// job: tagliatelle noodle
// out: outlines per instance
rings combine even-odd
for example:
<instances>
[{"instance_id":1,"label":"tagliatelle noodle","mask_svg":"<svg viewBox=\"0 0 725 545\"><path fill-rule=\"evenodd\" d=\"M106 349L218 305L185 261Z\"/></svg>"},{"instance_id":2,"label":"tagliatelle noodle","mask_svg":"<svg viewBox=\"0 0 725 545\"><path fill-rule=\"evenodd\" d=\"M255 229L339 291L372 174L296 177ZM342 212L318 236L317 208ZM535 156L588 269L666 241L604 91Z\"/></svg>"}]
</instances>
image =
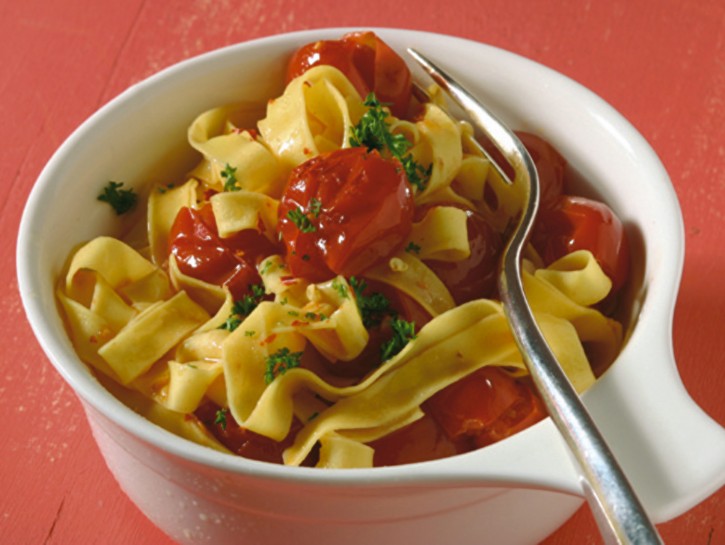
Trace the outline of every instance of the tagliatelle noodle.
<instances>
[{"instance_id":1,"label":"tagliatelle noodle","mask_svg":"<svg viewBox=\"0 0 725 545\"><path fill-rule=\"evenodd\" d=\"M170 432L201 445L226 453L231 452L211 434L202 423L195 419L191 419L185 414L170 410L159 403L136 391L123 387L116 381L107 379L101 376L99 380L109 392L139 415Z\"/></svg>"},{"instance_id":2,"label":"tagliatelle noodle","mask_svg":"<svg viewBox=\"0 0 725 545\"><path fill-rule=\"evenodd\" d=\"M428 211L421 221L413 224L408 243L412 242L417 248L415 255L422 260L430 259L453 262L465 259L470 256L470 248L467 230L467 216L465 211L459 208L448 206L436 206Z\"/></svg>"},{"instance_id":3,"label":"tagliatelle noodle","mask_svg":"<svg viewBox=\"0 0 725 545\"><path fill-rule=\"evenodd\" d=\"M156 303L147 308L133 319L115 336L101 347L98 353L114 370L120 378L122 383L126 384L144 372L168 351L178 344L182 339L207 320L209 316L204 309L192 301L185 292L181 291L168 300Z\"/></svg>"},{"instance_id":4,"label":"tagliatelle noodle","mask_svg":"<svg viewBox=\"0 0 725 545\"><path fill-rule=\"evenodd\" d=\"M259 231L266 235L271 241L275 241L276 236L278 201L264 194L243 190L238 191L224 192L213 195L210 200L217 226L218 233L221 238L226 238L240 231L250 229Z\"/></svg>"},{"instance_id":5,"label":"tagliatelle noodle","mask_svg":"<svg viewBox=\"0 0 725 545\"><path fill-rule=\"evenodd\" d=\"M361 97L346 77L336 68L324 65L314 67L290 82L285 89L283 95L270 101L265 118L259 121L258 126L263 139L288 171L309 159L324 152L348 147L352 129L365 111Z\"/></svg>"},{"instance_id":6,"label":"tagliatelle noodle","mask_svg":"<svg viewBox=\"0 0 725 545\"><path fill-rule=\"evenodd\" d=\"M193 207L197 201L197 192L198 184L197 180L192 179L178 187L168 187L157 186L151 190L148 201L147 221L148 225L148 238L152 262L159 266L163 266L168 258L169 253L168 240L174 221L180 209L184 207Z\"/></svg>"},{"instance_id":7,"label":"tagliatelle noodle","mask_svg":"<svg viewBox=\"0 0 725 545\"><path fill-rule=\"evenodd\" d=\"M410 152L418 162L425 165L430 165L430 176L426 187L424 191L416 195L416 204L420 205L429 202L427 198L448 187L454 178L460 167L462 156L461 135L459 125L445 112L438 105L426 103L423 118L415 124L418 128L420 138L419 142L414 142Z\"/></svg>"},{"instance_id":8,"label":"tagliatelle noodle","mask_svg":"<svg viewBox=\"0 0 725 545\"><path fill-rule=\"evenodd\" d=\"M175 256L170 255L168 260L169 276L173 285L176 290L183 291L188 294L190 298L200 305L211 314L217 312L227 299L227 291L222 287L218 285L209 283L184 274L179 269Z\"/></svg>"},{"instance_id":9,"label":"tagliatelle noodle","mask_svg":"<svg viewBox=\"0 0 725 545\"><path fill-rule=\"evenodd\" d=\"M449 291L435 273L418 258L405 251L400 251L387 261L373 267L365 272L365 276L392 286L410 296L434 317L454 308L455 303Z\"/></svg>"},{"instance_id":10,"label":"tagliatelle noodle","mask_svg":"<svg viewBox=\"0 0 725 545\"><path fill-rule=\"evenodd\" d=\"M238 188L271 196L277 198L281 195L285 181L283 170L274 156L264 144L256 139L247 131L238 129L228 122L229 116L249 108L249 105L231 105L210 110L197 117L188 129L188 138L190 145L204 155L204 161L191 173L202 179L210 186L222 189L227 180L221 173L228 167L233 168ZM253 123L257 119L251 118L246 122Z\"/></svg>"}]
</instances>

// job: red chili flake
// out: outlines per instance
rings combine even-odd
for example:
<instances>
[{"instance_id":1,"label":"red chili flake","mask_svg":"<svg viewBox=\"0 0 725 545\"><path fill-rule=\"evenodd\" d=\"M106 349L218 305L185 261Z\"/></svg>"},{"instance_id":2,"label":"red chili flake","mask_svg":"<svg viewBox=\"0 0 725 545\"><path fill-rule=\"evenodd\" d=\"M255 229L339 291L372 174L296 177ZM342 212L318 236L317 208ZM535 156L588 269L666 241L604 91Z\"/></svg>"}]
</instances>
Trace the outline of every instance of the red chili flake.
<instances>
[{"instance_id":1,"label":"red chili flake","mask_svg":"<svg viewBox=\"0 0 725 545\"><path fill-rule=\"evenodd\" d=\"M264 346L271 343L272 342L276 339L277 335L273 333L260 342L260 346Z\"/></svg>"},{"instance_id":2,"label":"red chili flake","mask_svg":"<svg viewBox=\"0 0 725 545\"><path fill-rule=\"evenodd\" d=\"M289 275L285 275L285 276L280 277L280 280L283 284L288 285L295 283L297 279L293 276Z\"/></svg>"},{"instance_id":3,"label":"red chili flake","mask_svg":"<svg viewBox=\"0 0 725 545\"><path fill-rule=\"evenodd\" d=\"M291 325L294 327L306 326L309 325L309 322L299 320L295 320L291 322Z\"/></svg>"}]
</instances>

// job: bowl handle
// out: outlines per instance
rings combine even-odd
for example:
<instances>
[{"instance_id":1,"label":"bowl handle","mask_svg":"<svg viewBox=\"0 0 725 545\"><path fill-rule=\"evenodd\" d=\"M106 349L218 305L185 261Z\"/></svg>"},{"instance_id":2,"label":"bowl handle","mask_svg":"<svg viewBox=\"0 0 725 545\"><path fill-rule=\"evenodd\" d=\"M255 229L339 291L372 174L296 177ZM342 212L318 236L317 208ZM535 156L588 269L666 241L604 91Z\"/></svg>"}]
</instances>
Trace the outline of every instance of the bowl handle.
<instances>
[{"instance_id":1,"label":"bowl handle","mask_svg":"<svg viewBox=\"0 0 725 545\"><path fill-rule=\"evenodd\" d=\"M660 346L655 342L647 342L648 351L626 349L612 368L605 373L585 396L585 402L652 518L659 523L680 515L719 489L725 482L725 430L699 407L685 390L678 374L671 345ZM640 354L648 354L645 362ZM631 357L637 352L638 358Z\"/></svg>"}]
</instances>

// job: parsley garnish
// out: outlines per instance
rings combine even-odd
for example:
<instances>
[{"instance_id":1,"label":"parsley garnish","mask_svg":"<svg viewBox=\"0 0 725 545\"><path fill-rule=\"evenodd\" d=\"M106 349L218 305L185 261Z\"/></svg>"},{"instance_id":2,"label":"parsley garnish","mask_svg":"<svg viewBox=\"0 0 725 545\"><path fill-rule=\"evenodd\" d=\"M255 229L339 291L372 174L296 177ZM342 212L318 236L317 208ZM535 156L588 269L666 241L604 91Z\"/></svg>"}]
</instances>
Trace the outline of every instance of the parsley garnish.
<instances>
[{"instance_id":1,"label":"parsley garnish","mask_svg":"<svg viewBox=\"0 0 725 545\"><path fill-rule=\"evenodd\" d=\"M261 270L260 271L260 275L263 276L271 272L275 269L276 264L271 260L266 260L268 261L265 261L263 266Z\"/></svg>"},{"instance_id":2,"label":"parsley garnish","mask_svg":"<svg viewBox=\"0 0 725 545\"><path fill-rule=\"evenodd\" d=\"M309 203L310 214L311 213L313 217L317 218L319 215L321 211L322 203L319 199L315 198L312 198Z\"/></svg>"},{"instance_id":3,"label":"parsley garnish","mask_svg":"<svg viewBox=\"0 0 725 545\"><path fill-rule=\"evenodd\" d=\"M393 332L393 337L381 345L381 360L384 362L396 355L412 340L416 338L414 322L408 322L395 316L391 321L391 328Z\"/></svg>"},{"instance_id":4,"label":"parsley garnish","mask_svg":"<svg viewBox=\"0 0 725 545\"><path fill-rule=\"evenodd\" d=\"M102 193L98 195L97 199L107 203L114 209L117 215L123 214L131 209L135 206L137 199L137 194L131 189L120 189L125 184L112 181L109 181Z\"/></svg>"},{"instance_id":5,"label":"parsley garnish","mask_svg":"<svg viewBox=\"0 0 725 545\"><path fill-rule=\"evenodd\" d=\"M421 246L411 241L407 246L406 245L405 251L412 254L419 254L421 249Z\"/></svg>"},{"instance_id":6,"label":"parsley garnish","mask_svg":"<svg viewBox=\"0 0 725 545\"><path fill-rule=\"evenodd\" d=\"M228 409L223 408L216 411L214 423L215 424L221 425L222 429L226 431L227 421L227 415Z\"/></svg>"},{"instance_id":7,"label":"parsley garnish","mask_svg":"<svg viewBox=\"0 0 725 545\"><path fill-rule=\"evenodd\" d=\"M350 138L350 145L354 147L365 147L369 150L388 151L390 155L399 160L403 167L410 183L420 191L425 190L432 167L426 168L415 161L412 155L407 152L412 145L403 134L392 134L387 121L388 114L376 97L374 93L370 93L365 99L364 104L368 109L356 126L352 128L352 134Z\"/></svg>"},{"instance_id":8,"label":"parsley garnish","mask_svg":"<svg viewBox=\"0 0 725 545\"><path fill-rule=\"evenodd\" d=\"M349 281L355 295L356 301L361 314L363 325L368 329L380 325L386 316L393 316L394 312L390 305L390 301L381 293L375 292L370 295L362 294L367 287L365 280L354 277L350 277Z\"/></svg>"},{"instance_id":9,"label":"parsley garnish","mask_svg":"<svg viewBox=\"0 0 725 545\"><path fill-rule=\"evenodd\" d=\"M287 371L300 365L301 359L303 352L291 352L287 347L283 347L273 354L269 355L266 360L266 369L264 375L265 384L270 384L278 375L282 375Z\"/></svg>"},{"instance_id":10,"label":"parsley garnish","mask_svg":"<svg viewBox=\"0 0 725 545\"><path fill-rule=\"evenodd\" d=\"M236 174L237 168L232 166L227 163L224 169L221 173L221 177L225 178L224 187L224 191L237 191L241 189L240 187L236 185L237 181Z\"/></svg>"},{"instance_id":11,"label":"parsley garnish","mask_svg":"<svg viewBox=\"0 0 725 545\"><path fill-rule=\"evenodd\" d=\"M339 296L344 299L348 297L348 290L346 286L341 282L336 277L332 282L332 287L337 291Z\"/></svg>"},{"instance_id":12,"label":"parsley garnish","mask_svg":"<svg viewBox=\"0 0 725 545\"><path fill-rule=\"evenodd\" d=\"M244 295L242 299L234 302L231 313L224 324L220 326L220 329L226 329L233 332L242 322L244 318L248 316L258 306L265 294L264 286L258 284L254 284L249 286L252 295Z\"/></svg>"},{"instance_id":13,"label":"parsley garnish","mask_svg":"<svg viewBox=\"0 0 725 545\"><path fill-rule=\"evenodd\" d=\"M296 208L288 211L287 216L298 228L302 233L308 233L316 231L317 229L310 219L303 211L301 207Z\"/></svg>"}]
</instances>

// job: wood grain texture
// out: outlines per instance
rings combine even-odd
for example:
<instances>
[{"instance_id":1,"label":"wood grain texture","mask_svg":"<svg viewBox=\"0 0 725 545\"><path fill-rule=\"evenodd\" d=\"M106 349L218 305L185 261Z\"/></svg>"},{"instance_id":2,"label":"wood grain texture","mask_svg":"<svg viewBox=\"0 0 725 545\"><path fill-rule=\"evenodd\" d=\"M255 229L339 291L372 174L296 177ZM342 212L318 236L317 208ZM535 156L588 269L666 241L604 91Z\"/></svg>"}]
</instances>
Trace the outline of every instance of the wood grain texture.
<instances>
[{"instance_id":1,"label":"wood grain texture","mask_svg":"<svg viewBox=\"0 0 725 545\"><path fill-rule=\"evenodd\" d=\"M626 116L654 147L668 171L681 202L686 226L687 250L682 286L676 309L673 340L681 378L694 399L720 424L724 424L725 287L721 280L725 267L722 239L725 186L725 6L721 0L625 0L560 3L517 0L387 2L382 0L297 2L290 0L200 0L174 3L157 0L86 0L1 2L0 11L0 118L3 122L0 164L6 196L0 203L0 283L9 288L0 301L0 318L5 335L0 348L0 410L3 414L0 474L0 541L7 544L49 544L162 545L172 543L127 500L107 470L95 446L78 401L45 358L23 316L15 274L15 242L21 210L37 175L60 143L92 112L130 85L175 62L224 45L288 31L331 26L396 27L441 32L495 45L519 53L568 75L593 90ZM725 493L722 489L694 509L660 527L667 544L725 545ZM585 507L544 543L548 545L601 543L590 513Z\"/></svg>"}]
</instances>

